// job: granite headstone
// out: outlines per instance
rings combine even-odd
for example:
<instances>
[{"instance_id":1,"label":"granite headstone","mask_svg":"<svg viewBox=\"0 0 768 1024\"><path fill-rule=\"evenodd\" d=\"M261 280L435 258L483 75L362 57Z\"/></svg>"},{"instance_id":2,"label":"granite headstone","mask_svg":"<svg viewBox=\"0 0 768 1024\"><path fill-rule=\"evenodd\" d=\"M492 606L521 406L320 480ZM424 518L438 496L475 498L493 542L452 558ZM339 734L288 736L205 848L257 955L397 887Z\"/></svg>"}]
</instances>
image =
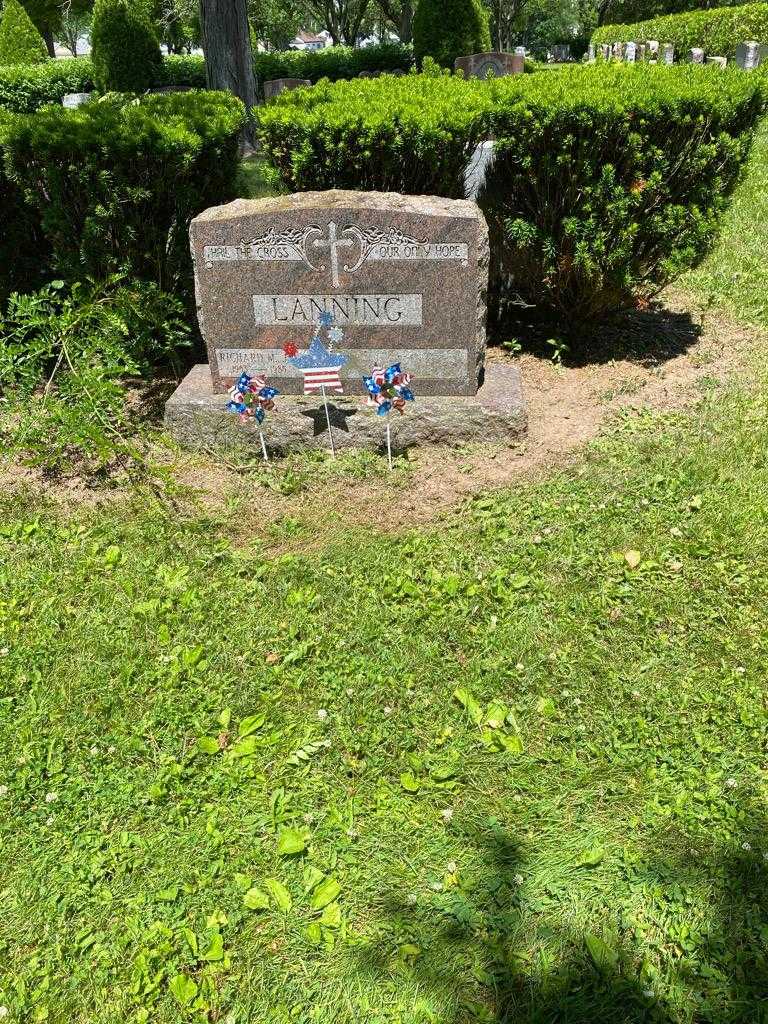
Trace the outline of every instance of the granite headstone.
<instances>
[{"instance_id":1,"label":"granite headstone","mask_svg":"<svg viewBox=\"0 0 768 1024\"><path fill-rule=\"evenodd\" d=\"M672 65L674 62L674 45L671 43L665 43L662 49L663 59L663 63L667 65Z\"/></svg>"},{"instance_id":2,"label":"granite headstone","mask_svg":"<svg viewBox=\"0 0 768 1024\"><path fill-rule=\"evenodd\" d=\"M489 77L501 77L523 73L525 58L522 54L492 51L455 58L454 69L463 71L466 78L476 78L485 79Z\"/></svg>"},{"instance_id":3,"label":"granite headstone","mask_svg":"<svg viewBox=\"0 0 768 1024\"><path fill-rule=\"evenodd\" d=\"M761 44L756 41L748 41L738 45L736 51L736 63L738 67L744 70L754 70L764 61L768 60L768 45Z\"/></svg>"},{"instance_id":4,"label":"granite headstone","mask_svg":"<svg viewBox=\"0 0 768 1024\"><path fill-rule=\"evenodd\" d=\"M235 202L207 210L193 220L190 231L200 327L208 349L214 391L224 392L242 371L263 372L284 394L300 394L304 377L287 362L282 347L289 342L306 349L322 313L330 313L345 333L342 349L351 357L341 373L351 392L363 392L361 376L377 363L387 365L400 359L417 380L421 395L475 395L484 365L486 297L489 259L487 226L477 204L464 200L334 190Z\"/></svg>"},{"instance_id":5,"label":"granite headstone","mask_svg":"<svg viewBox=\"0 0 768 1024\"><path fill-rule=\"evenodd\" d=\"M263 84L263 88L265 99L271 99L283 92L313 85L310 80L306 80L294 78L282 78L280 79L265 81Z\"/></svg>"}]
</instances>

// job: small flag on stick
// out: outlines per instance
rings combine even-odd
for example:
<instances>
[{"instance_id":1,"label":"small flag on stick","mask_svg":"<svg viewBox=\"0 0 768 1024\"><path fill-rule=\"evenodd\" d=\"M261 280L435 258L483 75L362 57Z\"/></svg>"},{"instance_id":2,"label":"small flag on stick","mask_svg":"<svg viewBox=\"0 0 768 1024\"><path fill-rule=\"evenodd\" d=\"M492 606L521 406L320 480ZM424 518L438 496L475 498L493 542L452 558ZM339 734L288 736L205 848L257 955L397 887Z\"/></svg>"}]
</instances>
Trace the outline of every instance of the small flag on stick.
<instances>
[{"instance_id":1,"label":"small flag on stick","mask_svg":"<svg viewBox=\"0 0 768 1024\"><path fill-rule=\"evenodd\" d=\"M333 351L333 344L343 340L343 330L333 326L334 317L328 312L321 314L319 325L312 339L308 350L300 354L296 344L290 343L284 346L284 351L290 364L301 370L303 374L305 395L320 392L324 404L332 454L335 458L335 447L327 399L328 390L343 395L343 386L339 371L348 361L348 357ZM328 335L328 346L323 344L321 333L325 327Z\"/></svg>"}]
</instances>

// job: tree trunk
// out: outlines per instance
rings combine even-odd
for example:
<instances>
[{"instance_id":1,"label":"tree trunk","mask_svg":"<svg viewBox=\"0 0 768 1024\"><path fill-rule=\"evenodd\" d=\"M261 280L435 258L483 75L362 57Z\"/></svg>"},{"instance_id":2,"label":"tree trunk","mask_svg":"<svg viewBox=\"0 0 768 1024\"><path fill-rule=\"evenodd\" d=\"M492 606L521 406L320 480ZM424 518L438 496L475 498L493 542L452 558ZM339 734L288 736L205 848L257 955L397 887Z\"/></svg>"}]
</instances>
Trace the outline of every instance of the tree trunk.
<instances>
[{"instance_id":1,"label":"tree trunk","mask_svg":"<svg viewBox=\"0 0 768 1024\"><path fill-rule=\"evenodd\" d=\"M247 0L200 0L200 17L203 49L205 56L207 85L209 89L229 91L242 100L248 113L248 120L242 138L243 145L253 147L255 140L251 111L256 104L256 88L247 12Z\"/></svg>"},{"instance_id":2,"label":"tree trunk","mask_svg":"<svg viewBox=\"0 0 768 1024\"><path fill-rule=\"evenodd\" d=\"M47 25L42 28L41 33L43 38L50 58L55 58L55 44L51 27Z\"/></svg>"},{"instance_id":3,"label":"tree trunk","mask_svg":"<svg viewBox=\"0 0 768 1024\"><path fill-rule=\"evenodd\" d=\"M398 33L401 43L407 44L412 42L413 35L412 31L413 13L413 5L412 0L403 0L402 7L402 11Z\"/></svg>"}]
</instances>

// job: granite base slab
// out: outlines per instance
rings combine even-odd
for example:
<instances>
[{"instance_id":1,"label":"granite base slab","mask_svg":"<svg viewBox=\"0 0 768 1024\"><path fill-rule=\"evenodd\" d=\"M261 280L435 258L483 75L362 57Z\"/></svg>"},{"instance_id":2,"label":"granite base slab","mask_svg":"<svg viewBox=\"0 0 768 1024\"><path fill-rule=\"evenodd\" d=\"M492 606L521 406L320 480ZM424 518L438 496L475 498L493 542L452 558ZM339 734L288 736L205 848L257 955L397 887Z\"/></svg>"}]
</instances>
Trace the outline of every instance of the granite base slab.
<instances>
[{"instance_id":1,"label":"granite base slab","mask_svg":"<svg viewBox=\"0 0 768 1024\"><path fill-rule=\"evenodd\" d=\"M527 419L518 370L510 365L492 363L487 366L484 384L475 397L418 397L402 416L392 416L392 449L399 451L426 444L509 443L518 440L527 430ZM199 364L192 369L167 402L165 408L165 426L177 441L187 447L212 451L240 451L261 454L259 435L252 423L243 424L239 418L226 410L226 396L214 393L208 364ZM265 422L264 433L269 453L276 455L329 446L325 413L320 396L281 396ZM383 450L385 425L360 397L329 395L328 401L336 451L352 449Z\"/></svg>"}]
</instances>

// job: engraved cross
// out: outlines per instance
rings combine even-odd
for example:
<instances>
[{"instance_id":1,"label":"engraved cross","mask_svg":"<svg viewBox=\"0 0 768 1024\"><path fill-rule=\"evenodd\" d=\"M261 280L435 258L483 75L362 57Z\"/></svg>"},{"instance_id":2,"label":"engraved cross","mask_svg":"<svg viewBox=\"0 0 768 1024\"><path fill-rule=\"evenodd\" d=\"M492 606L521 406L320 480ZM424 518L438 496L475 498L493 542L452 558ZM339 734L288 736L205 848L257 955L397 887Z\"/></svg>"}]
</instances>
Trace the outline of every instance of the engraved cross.
<instances>
[{"instance_id":1,"label":"engraved cross","mask_svg":"<svg viewBox=\"0 0 768 1024\"><path fill-rule=\"evenodd\" d=\"M339 288L339 264L338 249L352 247L356 244L354 240L350 239L339 239L337 236L337 224L334 222L330 222L328 228L329 234L327 239L317 239L313 241L313 246L319 249L325 248L329 248L333 288Z\"/></svg>"}]
</instances>

